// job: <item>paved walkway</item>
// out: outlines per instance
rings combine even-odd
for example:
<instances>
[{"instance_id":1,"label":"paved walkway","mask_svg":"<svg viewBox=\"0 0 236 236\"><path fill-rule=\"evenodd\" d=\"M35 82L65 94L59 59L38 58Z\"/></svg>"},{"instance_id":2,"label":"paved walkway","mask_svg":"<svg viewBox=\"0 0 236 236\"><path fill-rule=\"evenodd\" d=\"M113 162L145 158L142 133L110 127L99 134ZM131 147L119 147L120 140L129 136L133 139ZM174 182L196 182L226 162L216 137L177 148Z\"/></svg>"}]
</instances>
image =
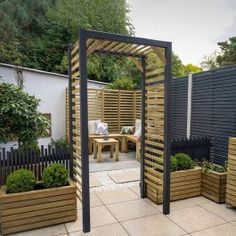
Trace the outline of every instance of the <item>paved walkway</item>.
<instances>
[{"instance_id":1,"label":"paved walkway","mask_svg":"<svg viewBox=\"0 0 236 236\"><path fill-rule=\"evenodd\" d=\"M83 235L104 236L177 236L183 235L200 236L236 236L236 210L227 209L225 204L217 204L201 196L185 200L177 201L171 203L171 215L165 216L161 213L162 209L162 205L157 205L147 199L140 199L139 192L139 183L135 180L136 176L135 172L139 171L138 167L133 169L123 170L123 177L121 170L91 173L91 178L94 185L91 189L91 219L92 229L91 233L86 234L82 233L81 210L81 204L78 202L78 220L74 222L22 233L14 234L20 236L54 236L58 235L63 236L79 236ZM121 181L128 180L128 183L116 183L114 179L119 182L119 177Z\"/></svg>"}]
</instances>

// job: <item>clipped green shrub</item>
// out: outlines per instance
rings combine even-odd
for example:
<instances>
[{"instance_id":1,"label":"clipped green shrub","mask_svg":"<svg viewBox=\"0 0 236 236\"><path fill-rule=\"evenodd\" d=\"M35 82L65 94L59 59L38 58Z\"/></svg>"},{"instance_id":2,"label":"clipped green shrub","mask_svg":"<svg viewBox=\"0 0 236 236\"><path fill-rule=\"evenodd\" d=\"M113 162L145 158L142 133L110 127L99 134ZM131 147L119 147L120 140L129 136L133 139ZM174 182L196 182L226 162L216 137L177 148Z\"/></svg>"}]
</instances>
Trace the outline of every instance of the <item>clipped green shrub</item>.
<instances>
[{"instance_id":1,"label":"clipped green shrub","mask_svg":"<svg viewBox=\"0 0 236 236\"><path fill-rule=\"evenodd\" d=\"M178 170L185 170L192 169L193 167L194 162L193 161L190 156L186 155L188 154L181 153L179 153L175 155L175 157L177 160Z\"/></svg>"},{"instance_id":2,"label":"clipped green shrub","mask_svg":"<svg viewBox=\"0 0 236 236\"><path fill-rule=\"evenodd\" d=\"M176 171L192 169L194 165L194 161L191 158L191 157L186 154L182 153L179 153L177 154L173 157L171 159L171 171Z\"/></svg>"},{"instance_id":3,"label":"clipped green shrub","mask_svg":"<svg viewBox=\"0 0 236 236\"><path fill-rule=\"evenodd\" d=\"M171 170L172 171L176 171L178 167L178 165L176 157L172 156L171 157L171 168L170 166Z\"/></svg>"},{"instance_id":4,"label":"clipped green shrub","mask_svg":"<svg viewBox=\"0 0 236 236\"><path fill-rule=\"evenodd\" d=\"M25 169L21 169L11 173L7 178L6 183L6 192L9 193L13 193L24 192L28 191L33 190L36 183L36 181L35 177L31 171Z\"/></svg>"},{"instance_id":5,"label":"clipped green shrub","mask_svg":"<svg viewBox=\"0 0 236 236\"><path fill-rule=\"evenodd\" d=\"M63 165L58 163L54 163L49 166L44 170L42 179L44 187L49 188L64 186L67 184L68 172Z\"/></svg>"}]
</instances>

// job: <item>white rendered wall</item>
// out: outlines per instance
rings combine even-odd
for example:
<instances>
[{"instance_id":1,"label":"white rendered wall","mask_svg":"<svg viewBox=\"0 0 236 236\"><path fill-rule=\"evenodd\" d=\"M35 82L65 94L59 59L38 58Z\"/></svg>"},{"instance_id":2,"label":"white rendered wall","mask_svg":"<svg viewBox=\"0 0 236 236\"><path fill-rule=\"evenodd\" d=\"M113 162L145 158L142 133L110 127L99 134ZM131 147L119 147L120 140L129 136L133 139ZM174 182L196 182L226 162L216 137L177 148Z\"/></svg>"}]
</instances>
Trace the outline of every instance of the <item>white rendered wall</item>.
<instances>
[{"instance_id":1,"label":"white rendered wall","mask_svg":"<svg viewBox=\"0 0 236 236\"><path fill-rule=\"evenodd\" d=\"M23 69L24 85L24 90L31 95L33 95L37 98L41 99L39 111L43 113L51 113L51 118L52 122L51 126L52 132L52 138L57 139L65 136L65 116L66 118L65 110L65 90L68 85L68 80L67 76L50 73L28 69ZM15 68L9 65L0 65L0 83L5 82L9 83L16 84L15 73ZM107 84L97 82L89 81L88 87L93 88L102 88ZM49 138L41 138L39 141L40 144L47 144L52 140ZM15 143L1 144L0 142L0 147L8 147L13 145Z\"/></svg>"}]
</instances>

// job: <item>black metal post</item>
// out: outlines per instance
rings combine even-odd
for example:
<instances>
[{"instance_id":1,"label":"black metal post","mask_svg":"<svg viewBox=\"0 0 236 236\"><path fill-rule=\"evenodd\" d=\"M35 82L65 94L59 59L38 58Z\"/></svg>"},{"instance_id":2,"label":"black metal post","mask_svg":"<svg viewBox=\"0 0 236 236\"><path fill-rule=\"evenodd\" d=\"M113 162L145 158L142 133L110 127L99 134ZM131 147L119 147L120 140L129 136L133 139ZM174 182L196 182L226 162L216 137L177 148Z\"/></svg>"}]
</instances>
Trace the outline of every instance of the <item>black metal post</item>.
<instances>
[{"instance_id":1,"label":"black metal post","mask_svg":"<svg viewBox=\"0 0 236 236\"><path fill-rule=\"evenodd\" d=\"M72 106L72 84L71 67L71 54L72 46L71 43L68 47L68 97L69 115L69 147L70 171L70 178L73 179L73 132L73 124L72 119L73 121L72 115L73 111Z\"/></svg>"},{"instance_id":2,"label":"black metal post","mask_svg":"<svg viewBox=\"0 0 236 236\"><path fill-rule=\"evenodd\" d=\"M170 213L170 167L171 145L171 76L172 78L171 71L171 62L172 46L170 42L169 45L165 50L165 55L166 61L165 70L164 91L164 168L163 189L163 213L166 215Z\"/></svg>"},{"instance_id":3,"label":"black metal post","mask_svg":"<svg viewBox=\"0 0 236 236\"><path fill-rule=\"evenodd\" d=\"M79 42L80 48L79 52L80 68L80 118L81 140L81 160L82 182L82 200L83 222L83 232L90 232L91 228L90 223L90 198L89 175L89 149L88 145L89 141L88 136L88 115L87 92L87 60L86 37L86 30L81 29L79 35Z\"/></svg>"},{"instance_id":4,"label":"black metal post","mask_svg":"<svg viewBox=\"0 0 236 236\"><path fill-rule=\"evenodd\" d=\"M141 198L145 198L146 196L145 177L145 149L144 151L145 143L145 98L146 94L145 83L145 78L146 62L146 58L144 57L141 58L142 62L142 69L143 69L142 73L141 90L142 94L141 107L141 184L140 188L141 194Z\"/></svg>"}]
</instances>

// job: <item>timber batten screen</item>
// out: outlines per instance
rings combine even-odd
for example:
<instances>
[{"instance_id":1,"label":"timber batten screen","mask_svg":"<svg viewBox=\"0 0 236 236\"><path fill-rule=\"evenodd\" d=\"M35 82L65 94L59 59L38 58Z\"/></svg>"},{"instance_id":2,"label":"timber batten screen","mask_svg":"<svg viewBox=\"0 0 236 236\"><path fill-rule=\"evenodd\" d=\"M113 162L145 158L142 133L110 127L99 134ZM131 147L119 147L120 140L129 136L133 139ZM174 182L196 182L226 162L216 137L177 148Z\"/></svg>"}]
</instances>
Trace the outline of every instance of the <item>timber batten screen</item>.
<instances>
[{"instance_id":1,"label":"timber batten screen","mask_svg":"<svg viewBox=\"0 0 236 236\"><path fill-rule=\"evenodd\" d=\"M140 103L141 108L142 127L141 150L141 197L148 197L152 199L156 192L163 201L163 212L169 215L170 187L170 153L171 131L170 127L171 71L171 43L167 42L127 36L87 30L80 30L79 41L78 40L71 51L71 81L69 84L72 97L70 98L71 102L72 110L70 117L72 125L70 134L73 150L73 161L74 179L76 183L78 191L78 195L82 201L83 217L83 228L84 232L90 231L89 180L88 131L88 120L96 118L88 114L88 107L94 105L94 101L89 101L88 97L87 80L87 70L86 66L87 58L91 53L125 56L129 58L136 66L142 75L142 87L141 94L142 100ZM120 125L114 129L120 130L123 121L127 116L126 112L127 106L122 102L130 95L128 91L122 98L118 90L113 99L113 105L119 107L120 111L119 115ZM115 117L109 116L107 119L112 122ZM133 109L141 109L133 103ZM98 109L95 116L100 116ZM105 99L101 102L110 102ZM103 114L107 113L104 109ZM133 118L130 115L129 119ZM102 96L98 94L95 96ZM130 100L132 102L135 98Z\"/></svg>"}]
</instances>

